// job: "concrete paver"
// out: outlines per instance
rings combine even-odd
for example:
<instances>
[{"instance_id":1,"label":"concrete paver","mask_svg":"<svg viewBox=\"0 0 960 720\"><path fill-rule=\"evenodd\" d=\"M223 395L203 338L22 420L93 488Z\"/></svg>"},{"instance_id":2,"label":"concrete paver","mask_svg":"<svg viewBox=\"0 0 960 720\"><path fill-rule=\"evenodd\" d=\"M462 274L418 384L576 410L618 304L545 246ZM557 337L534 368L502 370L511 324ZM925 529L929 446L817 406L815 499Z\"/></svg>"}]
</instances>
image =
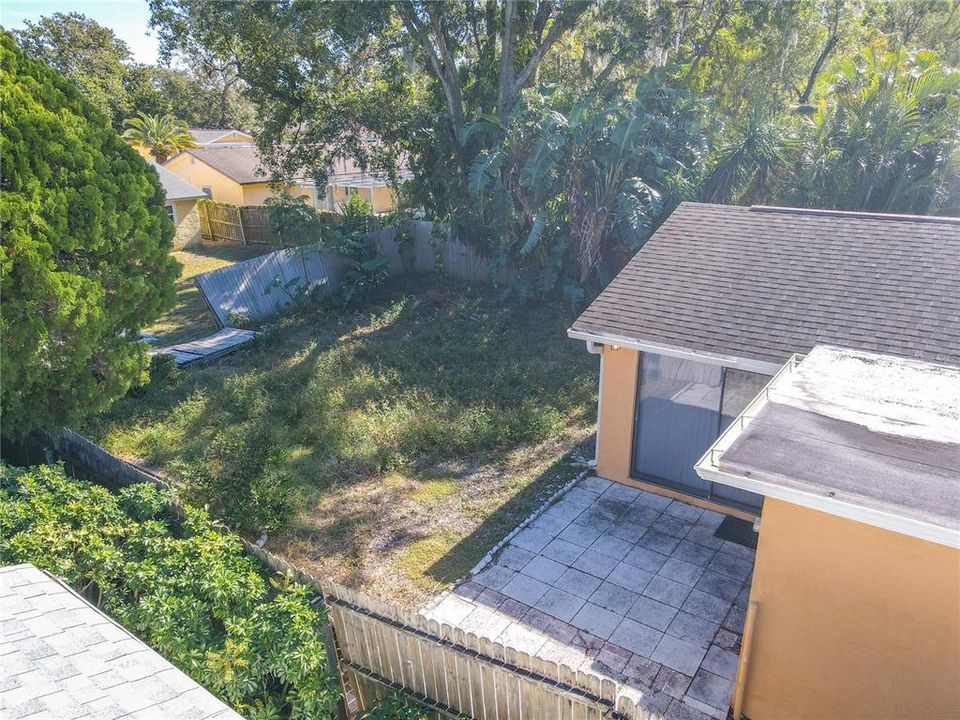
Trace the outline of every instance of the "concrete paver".
<instances>
[{"instance_id":1,"label":"concrete paver","mask_svg":"<svg viewBox=\"0 0 960 720\"><path fill-rule=\"evenodd\" d=\"M511 540L485 569L424 609L425 615L562 665L619 681L643 691L641 706L668 719L684 720L725 719L736 671L755 551L719 538L714 534L724 515L593 476L580 481Z\"/></svg>"}]
</instances>

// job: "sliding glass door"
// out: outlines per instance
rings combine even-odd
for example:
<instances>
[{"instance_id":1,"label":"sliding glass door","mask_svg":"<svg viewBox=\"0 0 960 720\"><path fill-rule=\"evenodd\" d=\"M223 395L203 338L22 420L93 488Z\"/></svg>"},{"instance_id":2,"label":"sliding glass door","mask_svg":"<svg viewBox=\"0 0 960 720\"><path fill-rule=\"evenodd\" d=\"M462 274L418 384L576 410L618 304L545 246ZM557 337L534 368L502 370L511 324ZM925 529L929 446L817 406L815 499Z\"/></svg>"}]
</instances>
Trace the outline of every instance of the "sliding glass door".
<instances>
[{"instance_id":1,"label":"sliding glass door","mask_svg":"<svg viewBox=\"0 0 960 720\"><path fill-rule=\"evenodd\" d=\"M698 362L644 352L640 359L639 382L634 433L633 470L636 477L694 495L752 509L759 509L761 501L760 496L705 481L698 477L692 467L720 433L746 406L767 382L767 376Z\"/></svg>"}]
</instances>

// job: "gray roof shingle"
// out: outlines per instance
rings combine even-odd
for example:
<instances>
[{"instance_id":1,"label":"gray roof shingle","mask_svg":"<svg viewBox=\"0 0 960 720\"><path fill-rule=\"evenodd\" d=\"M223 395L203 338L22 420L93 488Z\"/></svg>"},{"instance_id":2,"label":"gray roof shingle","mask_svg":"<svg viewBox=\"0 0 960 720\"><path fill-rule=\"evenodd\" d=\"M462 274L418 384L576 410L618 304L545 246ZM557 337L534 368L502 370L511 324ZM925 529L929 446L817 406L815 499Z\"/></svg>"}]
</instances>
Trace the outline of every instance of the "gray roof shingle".
<instances>
[{"instance_id":1,"label":"gray roof shingle","mask_svg":"<svg viewBox=\"0 0 960 720\"><path fill-rule=\"evenodd\" d=\"M232 133L244 132L230 128L190 128L189 132L196 143L212 143Z\"/></svg>"},{"instance_id":2,"label":"gray roof shingle","mask_svg":"<svg viewBox=\"0 0 960 720\"><path fill-rule=\"evenodd\" d=\"M240 716L173 665L53 577L28 564L0 568L0 718L76 718L193 718L200 720L242 720Z\"/></svg>"},{"instance_id":3,"label":"gray roof shingle","mask_svg":"<svg viewBox=\"0 0 960 720\"><path fill-rule=\"evenodd\" d=\"M208 165L240 185L267 182L270 176L263 167L257 147L252 145L247 146L225 145L221 147L211 145L204 147L183 149L181 153L188 154Z\"/></svg>"},{"instance_id":4,"label":"gray roof shingle","mask_svg":"<svg viewBox=\"0 0 960 720\"><path fill-rule=\"evenodd\" d=\"M869 214L755 206L747 207L682 203L601 294L574 323L570 332L778 364L821 343L960 365L960 219Z\"/></svg>"}]
</instances>

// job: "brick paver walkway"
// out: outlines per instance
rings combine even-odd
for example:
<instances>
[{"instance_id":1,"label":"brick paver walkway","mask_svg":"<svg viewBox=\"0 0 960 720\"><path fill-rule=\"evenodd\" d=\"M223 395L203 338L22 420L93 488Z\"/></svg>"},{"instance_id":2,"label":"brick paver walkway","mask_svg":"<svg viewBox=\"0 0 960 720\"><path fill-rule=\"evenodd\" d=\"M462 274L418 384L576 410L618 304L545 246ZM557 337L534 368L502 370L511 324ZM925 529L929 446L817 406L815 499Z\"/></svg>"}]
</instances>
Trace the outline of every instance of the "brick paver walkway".
<instances>
[{"instance_id":1,"label":"brick paver walkway","mask_svg":"<svg viewBox=\"0 0 960 720\"><path fill-rule=\"evenodd\" d=\"M724 516L593 476L582 480L504 547L489 566L423 610L427 616L570 667L607 676L644 691L644 706L669 718L726 718L730 703L755 551L713 536Z\"/></svg>"}]
</instances>

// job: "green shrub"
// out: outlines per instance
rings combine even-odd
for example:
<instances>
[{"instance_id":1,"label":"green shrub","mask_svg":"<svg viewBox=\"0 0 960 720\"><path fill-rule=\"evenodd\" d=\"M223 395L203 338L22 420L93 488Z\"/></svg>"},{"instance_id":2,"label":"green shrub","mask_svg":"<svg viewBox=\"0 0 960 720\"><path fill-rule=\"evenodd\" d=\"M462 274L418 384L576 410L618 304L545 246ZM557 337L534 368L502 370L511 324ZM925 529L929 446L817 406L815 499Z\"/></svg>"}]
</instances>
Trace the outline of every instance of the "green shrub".
<instances>
[{"instance_id":1,"label":"green shrub","mask_svg":"<svg viewBox=\"0 0 960 720\"><path fill-rule=\"evenodd\" d=\"M136 341L139 331L173 305L179 265L169 256L174 229L164 210L165 196L155 171L114 132L108 119L82 96L76 87L45 65L26 58L9 34L0 30L0 188L0 271L3 301L0 305L0 376L0 408L5 436L75 423L100 411L147 379L148 358L143 343Z\"/></svg>"},{"instance_id":2,"label":"green shrub","mask_svg":"<svg viewBox=\"0 0 960 720\"><path fill-rule=\"evenodd\" d=\"M431 716L423 706L406 701L402 696L391 696L384 699L374 707L359 716L359 720L428 720Z\"/></svg>"},{"instance_id":3,"label":"green shrub","mask_svg":"<svg viewBox=\"0 0 960 720\"><path fill-rule=\"evenodd\" d=\"M285 451L279 440L272 438L274 431L265 422L254 421L246 423L228 426L215 435L199 460L182 462L173 469L184 481L183 491L184 499L195 504L208 506L213 515L239 532L273 532L283 526L299 503L299 495L290 475L283 471Z\"/></svg>"},{"instance_id":4,"label":"green shrub","mask_svg":"<svg viewBox=\"0 0 960 720\"><path fill-rule=\"evenodd\" d=\"M101 487L67 477L59 465L21 469L0 465L0 564L31 563L61 577L203 685L250 718L330 718L338 699L338 682L328 671L321 629L327 618L311 601L310 589L281 577L266 580L262 566L244 550L238 538L221 530L204 512L186 505L181 516L173 511L169 495L148 484L132 486L115 495Z\"/></svg>"}]
</instances>

